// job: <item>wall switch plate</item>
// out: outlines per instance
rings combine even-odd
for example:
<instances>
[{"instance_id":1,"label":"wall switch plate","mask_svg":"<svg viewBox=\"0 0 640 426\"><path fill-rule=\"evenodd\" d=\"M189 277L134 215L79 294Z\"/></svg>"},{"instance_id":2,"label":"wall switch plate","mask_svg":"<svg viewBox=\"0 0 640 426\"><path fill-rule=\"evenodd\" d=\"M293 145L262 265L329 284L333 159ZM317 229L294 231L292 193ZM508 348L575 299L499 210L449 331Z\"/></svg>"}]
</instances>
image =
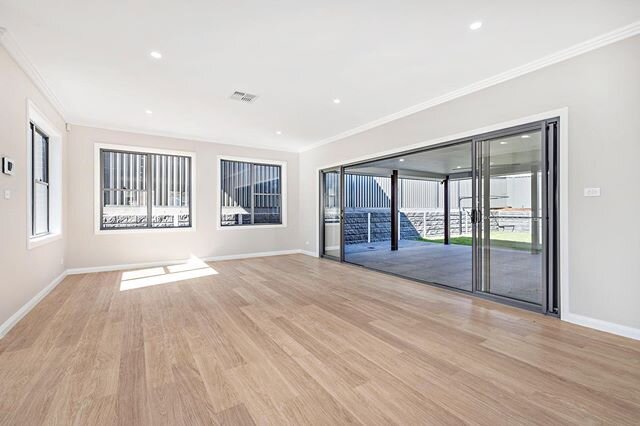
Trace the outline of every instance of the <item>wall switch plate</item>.
<instances>
[{"instance_id":1,"label":"wall switch plate","mask_svg":"<svg viewBox=\"0 0 640 426\"><path fill-rule=\"evenodd\" d=\"M15 164L14 160L11 159L7 157L3 157L2 160L2 172L5 174L9 175L13 175L14 174Z\"/></svg>"},{"instance_id":2,"label":"wall switch plate","mask_svg":"<svg viewBox=\"0 0 640 426\"><path fill-rule=\"evenodd\" d=\"M7 189L4 192L4 199L9 200L11 197L11 190Z\"/></svg>"},{"instance_id":3,"label":"wall switch plate","mask_svg":"<svg viewBox=\"0 0 640 426\"><path fill-rule=\"evenodd\" d=\"M599 197L600 195L600 188L584 188L584 196L587 197Z\"/></svg>"}]
</instances>

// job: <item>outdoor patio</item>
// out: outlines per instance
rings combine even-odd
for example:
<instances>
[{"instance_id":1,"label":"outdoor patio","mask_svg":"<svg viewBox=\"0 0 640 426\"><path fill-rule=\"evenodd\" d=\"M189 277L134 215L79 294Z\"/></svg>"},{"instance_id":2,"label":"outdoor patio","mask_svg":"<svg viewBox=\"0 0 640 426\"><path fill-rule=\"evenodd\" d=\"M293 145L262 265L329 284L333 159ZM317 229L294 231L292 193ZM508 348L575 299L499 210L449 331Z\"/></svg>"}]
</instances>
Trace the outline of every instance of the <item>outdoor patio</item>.
<instances>
[{"instance_id":1,"label":"outdoor patio","mask_svg":"<svg viewBox=\"0 0 640 426\"><path fill-rule=\"evenodd\" d=\"M398 251L391 251L389 241L345 245L345 261L427 282L445 285L469 291L472 289L472 246L453 244L447 245L438 243L401 239ZM542 260L540 253L534 255L529 251L492 247L491 258L491 293L534 303L540 303L541 297L540 289Z\"/></svg>"}]
</instances>

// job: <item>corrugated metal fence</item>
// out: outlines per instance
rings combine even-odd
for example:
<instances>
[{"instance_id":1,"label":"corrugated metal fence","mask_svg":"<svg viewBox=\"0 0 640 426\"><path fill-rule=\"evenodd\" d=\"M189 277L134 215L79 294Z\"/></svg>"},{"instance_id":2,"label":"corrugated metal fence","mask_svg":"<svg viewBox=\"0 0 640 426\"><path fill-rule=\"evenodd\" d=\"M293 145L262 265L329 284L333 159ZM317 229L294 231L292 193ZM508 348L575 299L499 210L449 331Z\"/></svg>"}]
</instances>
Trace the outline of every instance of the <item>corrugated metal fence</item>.
<instances>
[{"instance_id":1,"label":"corrugated metal fence","mask_svg":"<svg viewBox=\"0 0 640 426\"><path fill-rule=\"evenodd\" d=\"M391 181L390 177L380 177L350 174L345 174L345 205L346 209L390 208L390 201ZM443 184L438 180L432 180L401 178L399 182L399 209L438 209L444 207L444 191ZM503 207L530 208L530 187L531 177L526 175L498 177L491 179L492 207L498 208ZM471 208L472 184L471 179L450 180L449 185L450 209ZM325 207L330 209L338 207L338 193L339 177L338 173L326 173L325 178Z\"/></svg>"},{"instance_id":2,"label":"corrugated metal fence","mask_svg":"<svg viewBox=\"0 0 640 426\"><path fill-rule=\"evenodd\" d=\"M151 178L153 207L184 207L189 205L190 189L190 158L179 156L152 154L143 154L109 151L103 151L103 182L105 206L146 206L147 177L147 162L151 162Z\"/></svg>"}]
</instances>

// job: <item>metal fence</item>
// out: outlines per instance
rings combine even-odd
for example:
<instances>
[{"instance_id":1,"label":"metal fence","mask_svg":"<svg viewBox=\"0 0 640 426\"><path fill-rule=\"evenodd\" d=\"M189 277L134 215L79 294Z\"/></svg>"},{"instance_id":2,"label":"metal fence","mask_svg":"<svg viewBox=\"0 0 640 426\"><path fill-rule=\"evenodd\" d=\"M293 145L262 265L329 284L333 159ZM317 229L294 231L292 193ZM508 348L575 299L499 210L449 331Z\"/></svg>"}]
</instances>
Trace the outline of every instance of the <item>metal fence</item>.
<instances>
[{"instance_id":1,"label":"metal fence","mask_svg":"<svg viewBox=\"0 0 640 426\"><path fill-rule=\"evenodd\" d=\"M149 159L151 164L151 196L154 207L184 207L189 206L190 189L190 158L186 157L154 154L149 155L144 154L109 151L104 151L103 156L103 173L104 205L117 207L122 206L130 206L137 207L146 205L147 185L147 170Z\"/></svg>"},{"instance_id":2,"label":"metal fence","mask_svg":"<svg viewBox=\"0 0 640 426\"><path fill-rule=\"evenodd\" d=\"M221 160L221 202L222 226L262 223L281 223L281 196L282 192L281 173L281 167L277 165L260 164L226 160Z\"/></svg>"},{"instance_id":3,"label":"metal fence","mask_svg":"<svg viewBox=\"0 0 640 426\"><path fill-rule=\"evenodd\" d=\"M344 181L345 209L373 209L390 208L391 178L387 177L370 176L351 174L345 174ZM399 209L440 209L444 207L444 189L441 181L435 180L399 178ZM530 174L519 176L499 177L491 179L492 208L512 207L517 208L531 208L531 202L529 198L531 181ZM467 179L450 180L449 187L450 209L467 209L471 207L472 183L471 178ZM325 175L325 209L337 209L339 205L338 193L339 177L338 173L330 173Z\"/></svg>"}]
</instances>

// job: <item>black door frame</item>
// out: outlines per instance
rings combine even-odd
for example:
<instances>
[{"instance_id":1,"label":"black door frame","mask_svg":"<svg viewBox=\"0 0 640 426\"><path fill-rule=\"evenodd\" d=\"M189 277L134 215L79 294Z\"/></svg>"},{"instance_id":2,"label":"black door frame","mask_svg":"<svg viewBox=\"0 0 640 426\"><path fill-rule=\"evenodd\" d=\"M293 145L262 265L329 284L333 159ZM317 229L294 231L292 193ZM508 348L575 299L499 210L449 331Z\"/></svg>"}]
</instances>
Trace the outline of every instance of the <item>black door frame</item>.
<instances>
[{"instance_id":1,"label":"black door frame","mask_svg":"<svg viewBox=\"0 0 640 426\"><path fill-rule=\"evenodd\" d=\"M320 228L319 249L320 257L338 261L419 282L530 310L553 316L560 316L559 225L560 199L559 174L559 139L560 117L532 122L419 148L344 164L320 170L319 174L320 184ZM346 261L344 254L344 204L345 200L344 181L345 168L366 164L377 160L398 158L412 154L430 151L466 142L471 144L472 174L472 292L441 284L411 278L398 274L371 268ZM522 301L480 291L481 255L478 240L478 225L483 219L478 207L479 183L478 147L483 141L527 132L528 131L541 131L544 169L542 176L543 253L544 257L542 274L543 280L541 305ZM324 254L324 182L323 175L328 172L338 172L340 191L339 213L340 223L340 258Z\"/></svg>"},{"instance_id":2,"label":"black door frame","mask_svg":"<svg viewBox=\"0 0 640 426\"><path fill-rule=\"evenodd\" d=\"M344 260L344 227L343 223L344 213L343 214L344 195L343 166L338 166L319 170L319 177L320 184L319 201L320 210L319 223L320 228L319 237L319 253L320 257L336 261L343 262ZM340 254L338 257L331 255L325 253L325 237L324 233L325 227L324 207L325 199L324 195L325 191L325 182L324 175L330 173L338 173L338 201L339 233L339 238Z\"/></svg>"}]
</instances>

